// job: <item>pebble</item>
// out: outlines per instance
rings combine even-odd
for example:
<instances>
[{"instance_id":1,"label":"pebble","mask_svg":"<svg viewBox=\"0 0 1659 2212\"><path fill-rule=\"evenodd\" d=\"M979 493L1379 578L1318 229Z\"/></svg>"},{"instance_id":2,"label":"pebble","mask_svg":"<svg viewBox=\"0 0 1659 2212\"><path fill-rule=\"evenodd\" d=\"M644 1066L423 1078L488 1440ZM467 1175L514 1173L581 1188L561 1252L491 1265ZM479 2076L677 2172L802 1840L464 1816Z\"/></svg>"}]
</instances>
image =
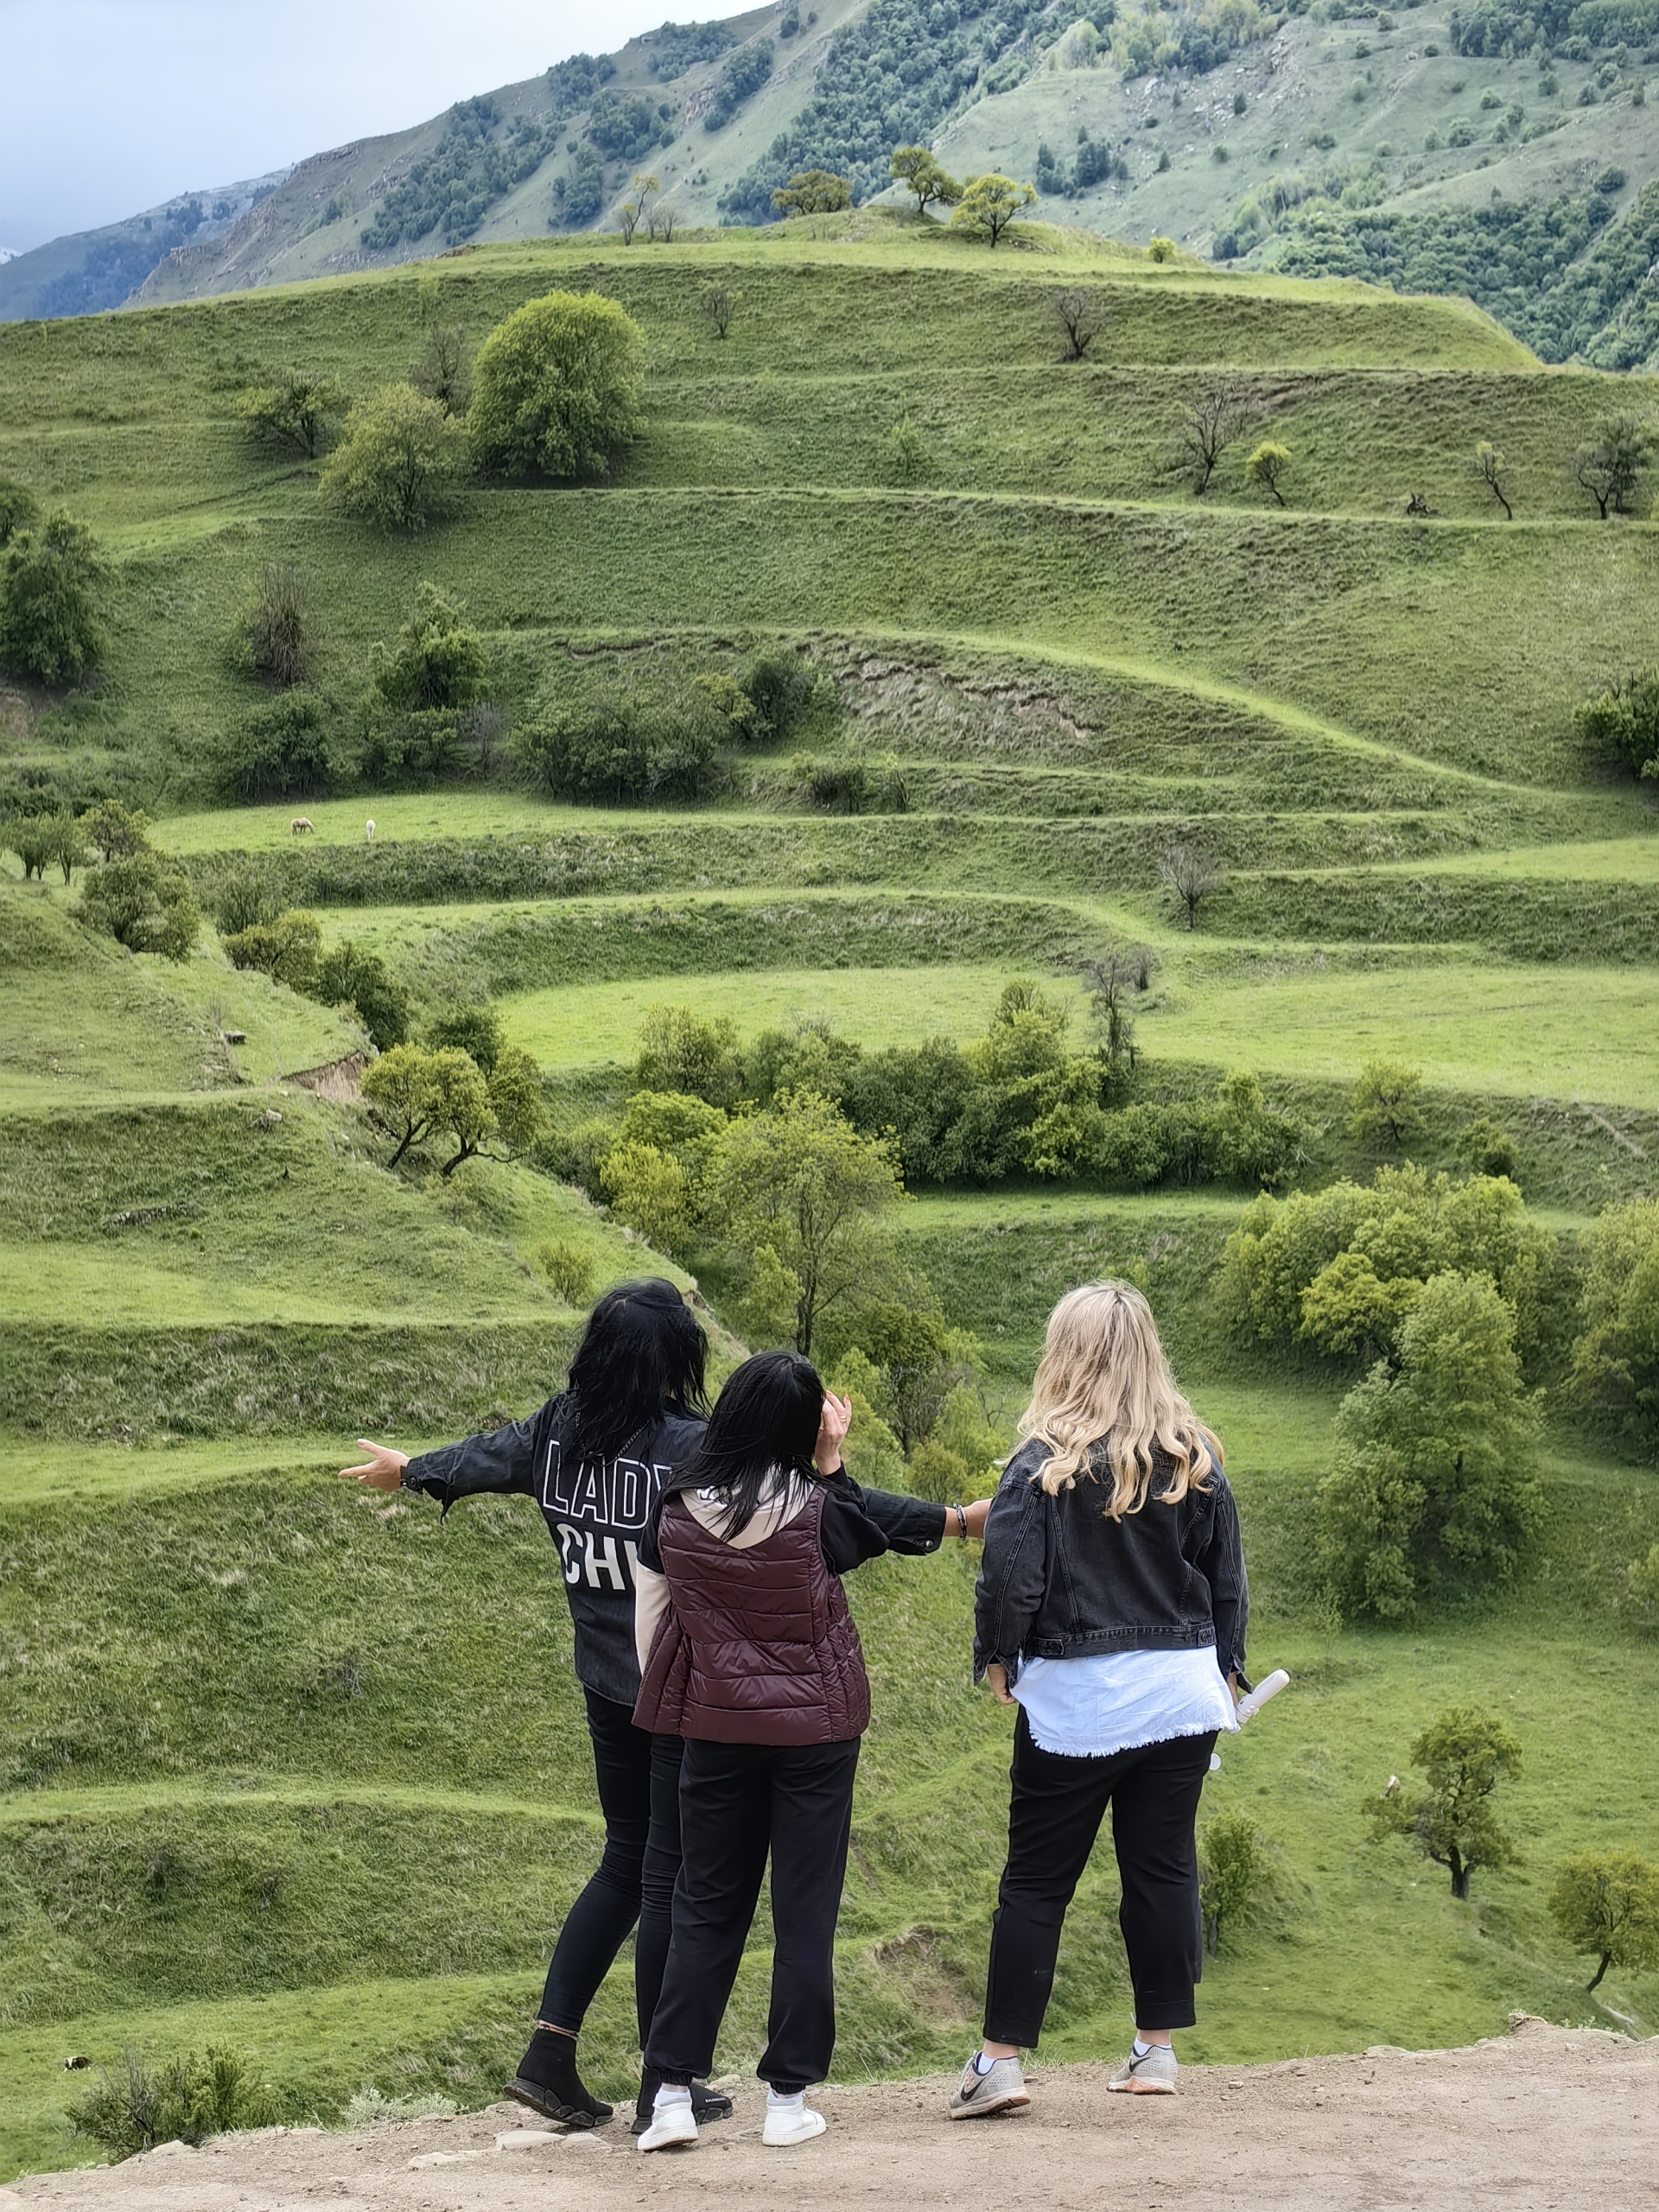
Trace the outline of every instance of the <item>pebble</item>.
<instances>
[{"instance_id":1,"label":"pebble","mask_svg":"<svg viewBox=\"0 0 1659 2212\"><path fill-rule=\"evenodd\" d=\"M499 2152L518 2151L546 2146L561 2141L561 2137L553 2132L543 2130L516 2129L496 2133L495 2148Z\"/></svg>"},{"instance_id":2,"label":"pebble","mask_svg":"<svg viewBox=\"0 0 1659 2212\"><path fill-rule=\"evenodd\" d=\"M412 2158L406 2163L409 2171L418 2171L436 2168L466 2162L467 2153L437 2151L421 2154Z\"/></svg>"}]
</instances>

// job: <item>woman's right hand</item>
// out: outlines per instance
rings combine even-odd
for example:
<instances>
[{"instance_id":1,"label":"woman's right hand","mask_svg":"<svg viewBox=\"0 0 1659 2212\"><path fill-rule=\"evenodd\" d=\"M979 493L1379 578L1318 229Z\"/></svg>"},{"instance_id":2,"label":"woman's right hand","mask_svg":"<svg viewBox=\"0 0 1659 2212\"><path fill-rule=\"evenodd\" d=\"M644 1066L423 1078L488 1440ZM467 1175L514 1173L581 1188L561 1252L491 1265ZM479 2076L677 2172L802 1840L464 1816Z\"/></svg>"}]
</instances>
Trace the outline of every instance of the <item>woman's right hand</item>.
<instances>
[{"instance_id":1,"label":"woman's right hand","mask_svg":"<svg viewBox=\"0 0 1659 2212\"><path fill-rule=\"evenodd\" d=\"M352 1480L384 1491L395 1491L401 1489L404 1471L409 1463L409 1456L392 1447L377 1445L369 1440L359 1439L359 1446L371 1455L367 1462L340 1470L340 1480Z\"/></svg>"},{"instance_id":2,"label":"woman's right hand","mask_svg":"<svg viewBox=\"0 0 1659 2212\"><path fill-rule=\"evenodd\" d=\"M1016 1702L1009 1689L1007 1669L999 1662L990 1662L986 1668L984 1679L999 1704L1012 1705Z\"/></svg>"}]
</instances>

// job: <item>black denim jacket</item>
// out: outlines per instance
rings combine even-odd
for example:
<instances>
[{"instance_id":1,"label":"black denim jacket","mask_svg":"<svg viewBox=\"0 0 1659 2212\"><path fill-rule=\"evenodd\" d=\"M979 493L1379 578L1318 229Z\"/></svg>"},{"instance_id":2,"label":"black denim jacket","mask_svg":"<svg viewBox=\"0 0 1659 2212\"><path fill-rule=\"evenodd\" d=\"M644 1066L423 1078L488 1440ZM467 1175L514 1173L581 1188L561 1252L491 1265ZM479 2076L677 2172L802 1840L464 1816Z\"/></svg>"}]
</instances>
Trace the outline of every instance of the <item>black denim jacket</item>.
<instances>
[{"instance_id":1,"label":"black denim jacket","mask_svg":"<svg viewBox=\"0 0 1659 2212\"><path fill-rule=\"evenodd\" d=\"M1103 1514L1103 1486L1087 1477L1051 1497L1033 1479L1048 1452L1033 1440L1010 1459L990 1510L976 1599L975 1676L979 1680L989 1662L1001 1662L1014 1680L1021 1657L1065 1658L1103 1652L1215 1647L1221 1672L1243 1674L1249 1589L1234 1497L1219 1468L1174 1507L1158 1503L1172 1468L1156 1451L1150 1494L1141 1511L1114 1521Z\"/></svg>"}]
</instances>

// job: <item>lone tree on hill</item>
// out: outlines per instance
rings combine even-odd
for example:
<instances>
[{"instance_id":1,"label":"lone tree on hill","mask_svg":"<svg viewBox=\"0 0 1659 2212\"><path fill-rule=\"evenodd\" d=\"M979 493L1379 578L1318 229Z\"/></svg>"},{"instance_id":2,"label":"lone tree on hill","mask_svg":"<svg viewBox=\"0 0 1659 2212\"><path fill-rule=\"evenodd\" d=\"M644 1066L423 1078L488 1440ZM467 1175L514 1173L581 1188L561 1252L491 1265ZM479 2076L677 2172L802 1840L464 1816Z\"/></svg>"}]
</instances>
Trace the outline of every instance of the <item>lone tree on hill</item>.
<instances>
[{"instance_id":1,"label":"lone tree on hill","mask_svg":"<svg viewBox=\"0 0 1659 2212\"><path fill-rule=\"evenodd\" d=\"M1224 452L1247 435L1260 415L1260 405L1250 388L1238 378L1224 377L1205 388L1185 407L1177 424L1177 445L1184 464L1193 473L1195 493L1203 496Z\"/></svg>"},{"instance_id":2,"label":"lone tree on hill","mask_svg":"<svg viewBox=\"0 0 1659 2212\"><path fill-rule=\"evenodd\" d=\"M717 339L725 340L741 297L729 283L716 278L705 285L700 296L702 308Z\"/></svg>"},{"instance_id":3,"label":"lone tree on hill","mask_svg":"<svg viewBox=\"0 0 1659 2212\"><path fill-rule=\"evenodd\" d=\"M470 359L465 336L459 326L431 326L422 354L410 371L409 382L420 395L438 404L448 416L464 419L472 397Z\"/></svg>"},{"instance_id":4,"label":"lone tree on hill","mask_svg":"<svg viewBox=\"0 0 1659 2212\"><path fill-rule=\"evenodd\" d=\"M1109 311L1104 296L1089 287L1068 286L1053 289L1047 296L1048 315L1066 340L1069 359L1084 360L1093 341L1101 335L1109 320Z\"/></svg>"},{"instance_id":5,"label":"lone tree on hill","mask_svg":"<svg viewBox=\"0 0 1659 2212\"><path fill-rule=\"evenodd\" d=\"M1422 1084L1421 1071L1404 1063L1377 1057L1363 1065L1351 1095L1348 1131L1357 1141L1368 1144L1385 1141L1396 1150L1401 1148L1408 1137L1419 1134L1425 1124L1419 1100Z\"/></svg>"},{"instance_id":6,"label":"lone tree on hill","mask_svg":"<svg viewBox=\"0 0 1659 2212\"><path fill-rule=\"evenodd\" d=\"M1009 226L1025 209L1037 203L1038 196L1033 186L993 173L968 181L951 217L951 227L974 232L988 238L994 249Z\"/></svg>"},{"instance_id":7,"label":"lone tree on hill","mask_svg":"<svg viewBox=\"0 0 1659 2212\"><path fill-rule=\"evenodd\" d=\"M1246 1923L1277 1887L1273 1860L1259 1824L1244 1812L1225 1810L1209 1821L1199 1838L1199 1900L1205 1945L1212 1956L1217 1952L1224 1925Z\"/></svg>"},{"instance_id":8,"label":"lone tree on hill","mask_svg":"<svg viewBox=\"0 0 1659 2212\"><path fill-rule=\"evenodd\" d=\"M1520 1745L1498 1716L1471 1706L1448 1708L1419 1736L1412 1748L1411 1761L1427 1775L1426 1789L1403 1788L1394 1781L1369 1811L1376 1835L1405 1837L1425 1858L1448 1869L1453 1897L1467 1899L1473 1872L1510 1863L1518 1855L1513 1839L1496 1819L1491 1801L1501 1780L1519 1775L1523 1761Z\"/></svg>"},{"instance_id":9,"label":"lone tree on hill","mask_svg":"<svg viewBox=\"0 0 1659 2212\"><path fill-rule=\"evenodd\" d=\"M918 218L924 216L929 205L955 206L962 196L962 186L948 174L928 148L912 144L895 149L891 159L890 174L894 180L903 181L916 199Z\"/></svg>"},{"instance_id":10,"label":"lone tree on hill","mask_svg":"<svg viewBox=\"0 0 1659 2212\"><path fill-rule=\"evenodd\" d=\"M1483 440L1476 447L1473 465L1477 480L1486 487L1502 507L1507 518L1513 519L1513 510L1508 495L1509 471L1505 455L1490 442Z\"/></svg>"},{"instance_id":11,"label":"lone tree on hill","mask_svg":"<svg viewBox=\"0 0 1659 2212\"><path fill-rule=\"evenodd\" d=\"M54 513L42 526L17 532L0 557L0 667L49 685L79 683L99 657L102 645L95 588L105 573L99 545L88 530L63 513Z\"/></svg>"},{"instance_id":12,"label":"lone tree on hill","mask_svg":"<svg viewBox=\"0 0 1659 2212\"><path fill-rule=\"evenodd\" d=\"M475 461L483 469L508 476L542 475L557 481L605 476L640 429L644 339L639 328L617 303L597 295L556 291L526 304L498 327L486 341L475 365L475 391L467 423Z\"/></svg>"},{"instance_id":13,"label":"lone tree on hill","mask_svg":"<svg viewBox=\"0 0 1659 2212\"><path fill-rule=\"evenodd\" d=\"M1134 1020L1128 1006L1132 995L1141 996L1148 989L1155 957L1145 947L1114 947L1100 957L1082 961L1079 970L1090 998L1095 1019L1103 1031L1107 1060L1133 1066L1138 1055L1134 1040Z\"/></svg>"},{"instance_id":14,"label":"lone tree on hill","mask_svg":"<svg viewBox=\"0 0 1659 2212\"><path fill-rule=\"evenodd\" d=\"M1596 758L1630 768L1637 776L1659 779L1659 664L1613 679L1599 695L1580 704L1573 712L1574 730Z\"/></svg>"},{"instance_id":15,"label":"lone tree on hill","mask_svg":"<svg viewBox=\"0 0 1659 2212\"><path fill-rule=\"evenodd\" d=\"M353 408L346 436L328 461L321 476L321 494L337 512L368 523L386 533L412 533L454 512L461 499L467 467L467 434L439 402L403 384L386 385Z\"/></svg>"},{"instance_id":16,"label":"lone tree on hill","mask_svg":"<svg viewBox=\"0 0 1659 2212\"><path fill-rule=\"evenodd\" d=\"M273 384L245 389L238 402L238 412L256 436L296 448L308 458L316 458L331 418L340 414L345 401L338 387L327 378L291 370L283 372Z\"/></svg>"},{"instance_id":17,"label":"lone tree on hill","mask_svg":"<svg viewBox=\"0 0 1659 2212\"><path fill-rule=\"evenodd\" d=\"M1281 486L1291 468L1293 458L1288 448L1272 441L1263 441L1250 454L1246 463L1246 476L1249 482L1268 491L1282 508L1287 505Z\"/></svg>"},{"instance_id":18,"label":"lone tree on hill","mask_svg":"<svg viewBox=\"0 0 1659 2212\"><path fill-rule=\"evenodd\" d=\"M1654 450L1655 436L1652 426L1630 410L1618 410L1600 421L1591 440L1577 448L1570 464L1571 479L1594 499L1601 519L1629 513Z\"/></svg>"},{"instance_id":19,"label":"lone tree on hill","mask_svg":"<svg viewBox=\"0 0 1659 2212\"><path fill-rule=\"evenodd\" d=\"M1643 1972L1659 1966L1659 1866L1630 1850L1600 1850L1573 1856L1559 1864L1548 1897L1548 1910L1563 1936L1573 1948L1596 1955L1599 1966L1586 1989L1593 1993L1611 1965L1626 1971Z\"/></svg>"},{"instance_id":20,"label":"lone tree on hill","mask_svg":"<svg viewBox=\"0 0 1659 2212\"><path fill-rule=\"evenodd\" d=\"M794 173L785 186L772 192L772 206L783 216L839 213L849 209L854 200L851 181L821 168Z\"/></svg>"},{"instance_id":21,"label":"lone tree on hill","mask_svg":"<svg viewBox=\"0 0 1659 2212\"><path fill-rule=\"evenodd\" d=\"M1184 912L1188 931L1194 929L1201 905L1224 887L1226 877L1219 863L1196 846L1184 842L1170 849L1160 868L1160 880L1173 896L1179 910Z\"/></svg>"}]
</instances>

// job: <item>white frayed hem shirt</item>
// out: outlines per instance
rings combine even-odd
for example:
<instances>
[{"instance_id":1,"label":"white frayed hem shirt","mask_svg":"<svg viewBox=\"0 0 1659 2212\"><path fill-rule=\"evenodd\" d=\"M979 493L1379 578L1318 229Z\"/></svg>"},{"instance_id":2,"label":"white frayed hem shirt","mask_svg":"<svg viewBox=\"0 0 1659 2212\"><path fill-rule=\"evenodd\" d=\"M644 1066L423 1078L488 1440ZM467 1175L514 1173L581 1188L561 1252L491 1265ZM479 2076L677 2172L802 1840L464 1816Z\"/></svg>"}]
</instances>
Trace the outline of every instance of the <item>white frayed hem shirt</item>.
<instances>
[{"instance_id":1,"label":"white frayed hem shirt","mask_svg":"<svg viewBox=\"0 0 1659 2212\"><path fill-rule=\"evenodd\" d=\"M1033 1658L1022 1662L1012 1694L1024 1709L1033 1739L1045 1751L1069 1757L1102 1757L1181 1737L1238 1731L1232 1695L1219 1669L1214 1646L1171 1650L1132 1650L1056 1659Z\"/></svg>"}]
</instances>

